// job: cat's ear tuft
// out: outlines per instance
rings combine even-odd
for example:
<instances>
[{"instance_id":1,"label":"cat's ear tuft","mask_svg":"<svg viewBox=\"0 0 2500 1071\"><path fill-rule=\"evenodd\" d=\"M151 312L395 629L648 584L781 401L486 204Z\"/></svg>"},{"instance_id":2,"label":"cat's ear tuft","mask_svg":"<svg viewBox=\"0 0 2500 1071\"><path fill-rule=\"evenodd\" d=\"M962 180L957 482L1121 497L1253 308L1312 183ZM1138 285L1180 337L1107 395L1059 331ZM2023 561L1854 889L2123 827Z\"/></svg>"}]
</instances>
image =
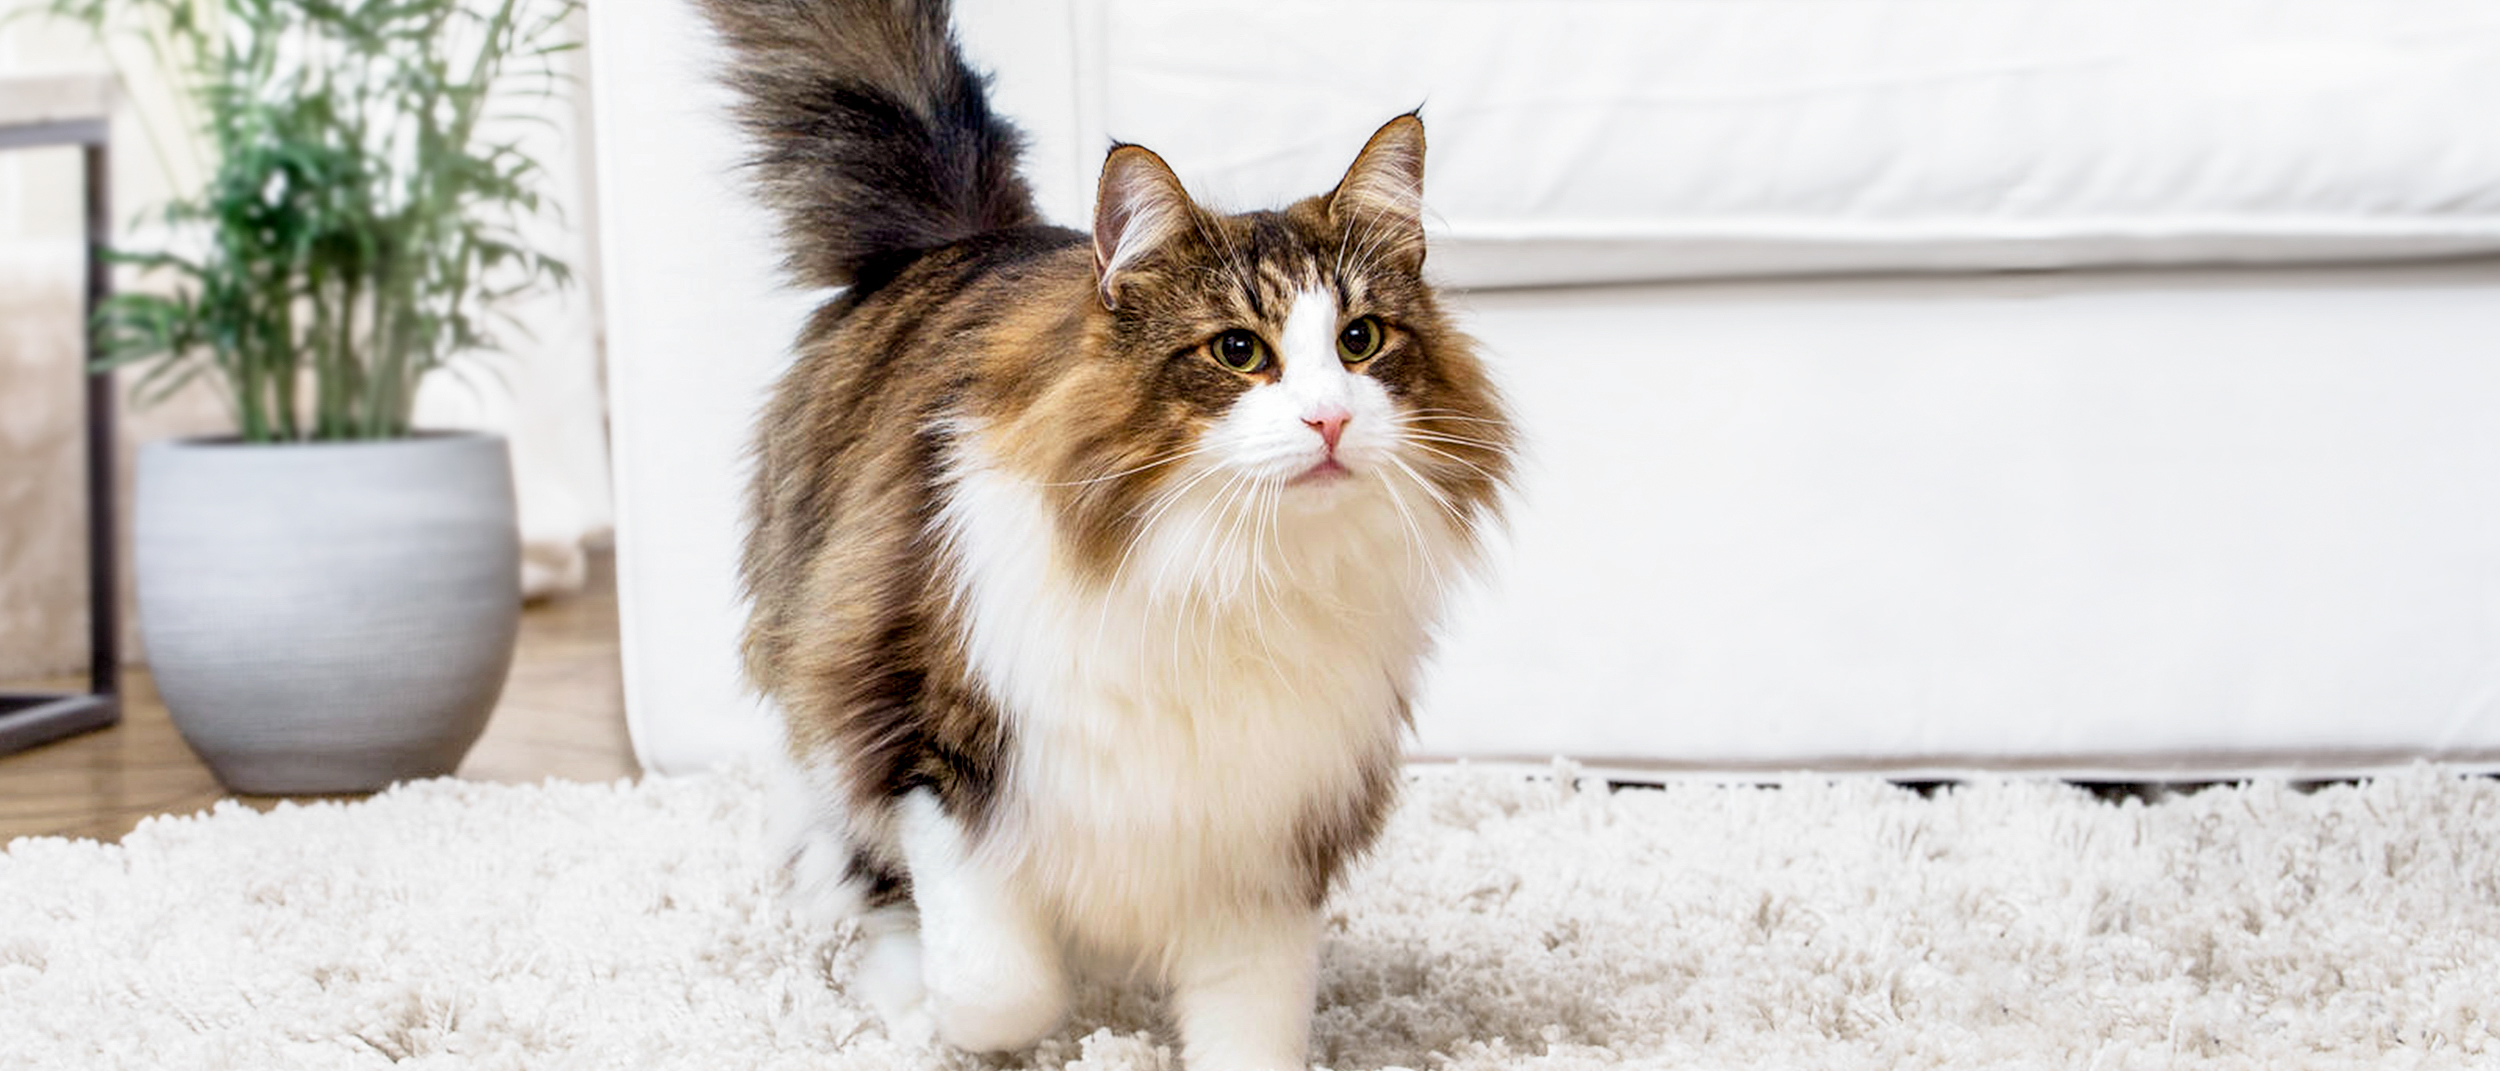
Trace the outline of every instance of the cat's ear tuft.
<instances>
[{"instance_id":1,"label":"cat's ear tuft","mask_svg":"<svg viewBox=\"0 0 2500 1071\"><path fill-rule=\"evenodd\" d=\"M1120 143L1108 155L1100 178L1093 230L1093 249L1099 295L1105 308L1116 308L1116 276L1188 227L1194 207L1178 179L1158 155L1140 146Z\"/></svg>"},{"instance_id":2,"label":"cat's ear tuft","mask_svg":"<svg viewBox=\"0 0 2500 1071\"><path fill-rule=\"evenodd\" d=\"M1420 269L1426 245L1422 221L1422 191L1425 151L1425 131L1418 114L1411 112L1392 119L1373 134L1328 199L1329 215L1349 243L1359 244L1376 255Z\"/></svg>"}]
</instances>

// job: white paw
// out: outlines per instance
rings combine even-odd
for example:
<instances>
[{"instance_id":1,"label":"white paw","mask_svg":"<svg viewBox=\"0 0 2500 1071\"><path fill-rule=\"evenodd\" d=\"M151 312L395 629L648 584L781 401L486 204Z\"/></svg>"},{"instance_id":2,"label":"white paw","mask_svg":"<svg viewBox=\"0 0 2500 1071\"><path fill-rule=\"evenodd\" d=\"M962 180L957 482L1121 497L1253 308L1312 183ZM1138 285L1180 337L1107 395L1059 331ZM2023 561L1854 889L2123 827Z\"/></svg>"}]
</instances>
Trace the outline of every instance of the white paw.
<instances>
[{"instance_id":1,"label":"white paw","mask_svg":"<svg viewBox=\"0 0 2500 1071\"><path fill-rule=\"evenodd\" d=\"M1028 1047L1057 1028L1069 1001L1057 939L1003 874L968 846L961 828L939 808L932 793L918 789L902 800L897 828L912 882L924 952L921 979L940 1038L955 1048L973 1052L1011 1051Z\"/></svg>"},{"instance_id":2,"label":"white paw","mask_svg":"<svg viewBox=\"0 0 2500 1071\"><path fill-rule=\"evenodd\" d=\"M918 932L912 929L869 933L855 983L857 993L883 1023L890 1038L908 1045L928 1046L937 1038L936 1021L931 1012L922 975L922 950Z\"/></svg>"},{"instance_id":3,"label":"white paw","mask_svg":"<svg viewBox=\"0 0 2500 1071\"><path fill-rule=\"evenodd\" d=\"M935 1013L939 1037L951 1046L970 1052L1005 1052L1028 1048L1053 1031L1065 1016L1065 995L1052 991L1033 991L1017 993L997 993L975 1000L940 999L929 1002Z\"/></svg>"},{"instance_id":4,"label":"white paw","mask_svg":"<svg viewBox=\"0 0 2500 1071\"><path fill-rule=\"evenodd\" d=\"M880 1013L890 1040L906 1046L921 1048L933 1048L939 1043L935 1019L923 1001L890 1013Z\"/></svg>"},{"instance_id":5,"label":"white paw","mask_svg":"<svg viewBox=\"0 0 2500 1071\"><path fill-rule=\"evenodd\" d=\"M1069 986L1054 950L1045 936L1011 924L950 944L935 940L936 957L924 963L923 978L943 1041L969 1052L998 1052L1025 1049L1057 1029L1070 1001Z\"/></svg>"}]
</instances>

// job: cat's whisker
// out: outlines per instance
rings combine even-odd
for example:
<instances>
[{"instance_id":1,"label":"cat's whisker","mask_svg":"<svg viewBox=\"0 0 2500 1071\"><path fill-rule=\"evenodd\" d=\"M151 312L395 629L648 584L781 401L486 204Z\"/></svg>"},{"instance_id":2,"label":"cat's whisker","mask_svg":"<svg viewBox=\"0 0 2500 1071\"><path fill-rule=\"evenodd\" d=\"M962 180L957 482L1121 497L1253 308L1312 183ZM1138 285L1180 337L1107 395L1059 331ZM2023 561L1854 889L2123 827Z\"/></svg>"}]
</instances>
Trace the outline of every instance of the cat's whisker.
<instances>
[{"instance_id":1,"label":"cat's whisker","mask_svg":"<svg viewBox=\"0 0 2500 1071\"><path fill-rule=\"evenodd\" d=\"M1230 608L1242 590L1247 573L1241 558L1234 555L1235 542L1250 511L1234 509L1236 499L1247 498L1258 486L1257 476L1245 472L1247 480L1228 485L1228 494L1224 501L1224 513L1233 519L1225 526L1223 539L1215 549L1213 560L1222 571L1216 577L1218 585L1210 591L1209 628L1213 630L1215 621ZM1217 644L1202 644L1200 650L1209 654L1203 664L1208 673L1206 684L1211 694L1215 687L1214 672L1219 664ZM1264 647L1265 639L1263 632L1259 637Z\"/></svg>"},{"instance_id":2,"label":"cat's whisker","mask_svg":"<svg viewBox=\"0 0 2500 1071\"><path fill-rule=\"evenodd\" d=\"M1219 624L1233 612L1244 582L1244 560L1235 553L1235 542L1248 512L1242 508L1256 487L1258 479L1255 471L1245 471L1242 479L1228 485L1210 530L1213 544L1210 554L1201 558L1207 567L1199 574L1207 610L1202 626L1217 639L1221 639ZM1200 645L1199 649L1205 656L1201 664L1211 673L1223 667L1230 649L1209 641ZM1211 688L1215 680L1211 675L1207 682Z\"/></svg>"},{"instance_id":3,"label":"cat's whisker","mask_svg":"<svg viewBox=\"0 0 2500 1071\"><path fill-rule=\"evenodd\" d=\"M1275 538L1275 554L1287 554L1281 525L1281 513L1284 490L1284 481L1270 480L1265 485L1270 532ZM1280 665L1271 650L1270 665L1298 704L1310 704L1310 698L1304 693L1300 677L1291 666ZM1290 621L1290 611L1285 602L1285 590L1280 584L1270 594L1270 604L1277 615ZM1271 555L1263 554L1260 559L1263 573ZM1343 609L1343 603L1331 597L1328 602Z\"/></svg>"},{"instance_id":4,"label":"cat's whisker","mask_svg":"<svg viewBox=\"0 0 2500 1071\"><path fill-rule=\"evenodd\" d=\"M1203 522L1219 503L1226 501L1232 489L1249 474L1236 471L1191 518L1188 530L1199 535L1198 546L1194 548L1194 557L1203 558L1206 550ZM1159 597L1164 590L1164 580L1173 561L1168 556L1158 568L1156 577L1149 589L1153 597ZM1201 585L1186 582L1183 587L1184 600Z\"/></svg>"},{"instance_id":5,"label":"cat's whisker","mask_svg":"<svg viewBox=\"0 0 2500 1071\"><path fill-rule=\"evenodd\" d=\"M1202 617L1195 609L1202 585L1196 576L1185 577L1175 606L1172 627L1166 631L1170 642L1165 663L1170 673L1182 672L1184 652L1193 646L1185 642L1191 629ZM1208 498L1184 529L1191 541L1186 556L1193 563L1205 560L1208 552L1209 528L1202 523L1210 511L1222 502L1228 491L1242 476L1234 471ZM1171 566L1172 558L1167 556L1157 571L1156 578L1149 588L1151 601L1167 598L1162 574ZM1194 646L1205 660L1207 645L1201 637Z\"/></svg>"},{"instance_id":6,"label":"cat's whisker","mask_svg":"<svg viewBox=\"0 0 2500 1071\"><path fill-rule=\"evenodd\" d=\"M1473 428L1462 429L1445 426L1449 424L1481 424L1498 428L1507 426L1503 421L1479 420L1442 415L1423 415L1419 416L1392 416L1389 421L1392 425L1404 428L1427 428L1439 433L1454 435L1477 430Z\"/></svg>"},{"instance_id":7,"label":"cat's whisker","mask_svg":"<svg viewBox=\"0 0 2500 1071\"><path fill-rule=\"evenodd\" d=\"M1191 490L1226 470L1210 466L1157 498L1155 506L1134 530L1130 540L1114 570L1106 591L1114 595L1122 591L1122 578L1129 562L1140 546L1150 541L1157 541L1159 521L1186 498ZM1101 637L1106 626L1111 607L1119 603L1116 598L1104 598L1098 610L1095 649L1099 657ZM1137 671L1134 692L1144 694L1144 668L1148 663L1142 641L1136 657L1132 661ZM1154 587L1148 587L1146 594L1146 604L1150 611L1159 603L1159 597ZM1140 621L1141 641L1146 626Z\"/></svg>"},{"instance_id":8,"label":"cat's whisker","mask_svg":"<svg viewBox=\"0 0 2500 1071\"><path fill-rule=\"evenodd\" d=\"M1245 504L1245 523L1249 554L1243 582L1254 598L1267 587L1272 575L1265 553L1267 545L1264 536L1267 508L1270 498L1268 481L1263 479L1251 488Z\"/></svg>"},{"instance_id":9,"label":"cat's whisker","mask_svg":"<svg viewBox=\"0 0 2500 1071\"><path fill-rule=\"evenodd\" d=\"M1402 522L1402 538L1406 541L1408 590L1412 591L1426 582L1424 537L1419 526L1386 471L1380 471L1379 478L1382 488L1388 495Z\"/></svg>"},{"instance_id":10,"label":"cat's whisker","mask_svg":"<svg viewBox=\"0 0 2500 1071\"><path fill-rule=\"evenodd\" d=\"M1155 569L1155 580L1145 588L1145 604L1165 607L1173 618L1173 626L1164 630L1172 642L1165 656L1165 665L1177 671L1183 661L1183 641L1195 616L1193 609L1198 601L1198 583L1182 583L1179 601L1174 601L1162 580L1173 565L1174 556L1187 556L1192 561L1204 561L1209 528L1203 521L1240 477L1240 473L1230 473L1223 484L1199 507L1182 533L1191 540L1187 552L1180 548L1165 548L1165 559ZM1153 639L1153 631L1139 631L1138 636L1138 658L1141 682L1149 662L1146 647ZM1211 468L1205 475L1229 472L1221 468Z\"/></svg>"},{"instance_id":11,"label":"cat's whisker","mask_svg":"<svg viewBox=\"0 0 2500 1071\"><path fill-rule=\"evenodd\" d=\"M1400 420L1390 417L1390 428L1401 430L1410 430L1427 435L1447 435L1469 445L1483 445L1484 450L1508 450L1508 445L1489 438L1478 438L1474 428L1449 428L1438 420Z\"/></svg>"},{"instance_id":12,"label":"cat's whisker","mask_svg":"<svg viewBox=\"0 0 2500 1071\"><path fill-rule=\"evenodd\" d=\"M1138 527L1142 530L1149 527L1166 511L1190 490L1213 476L1224 474L1227 470L1222 467L1210 466L1170 490L1163 492L1149 502L1131 509L1129 516L1145 515Z\"/></svg>"},{"instance_id":13,"label":"cat's whisker","mask_svg":"<svg viewBox=\"0 0 2500 1071\"><path fill-rule=\"evenodd\" d=\"M1435 417L1443 419L1500 426L1507 428L1513 426L1513 422L1506 420L1487 418L1472 415L1460 410L1436 407L1426 407L1409 410L1402 414L1400 418L1413 417Z\"/></svg>"},{"instance_id":14,"label":"cat's whisker","mask_svg":"<svg viewBox=\"0 0 2500 1071\"><path fill-rule=\"evenodd\" d=\"M1269 531L1274 539L1276 548L1273 556L1282 560L1286 569L1286 580L1277 584L1276 588L1280 601L1287 582L1299 586L1301 581L1293 566L1294 557L1286 543L1282 517L1282 508L1284 489L1282 483L1272 483L1269 488L1268 499Z\"/></svg>"},{"instance_id":15,"label":"cat's whisker","mask_svg":"<svg viewBox=\"0 0 2500 1071\"><path fill-rule=\"evenodd\" d=\"M1422 442L1409 440L1408 444L1420 450L1430 453L1471 470L1489 482L1498 484L1502 481L1478 464Z\"/></svg>"},{"instance_id":16,"label":"cat's whisker","mask_svg":"<svg viewBox=\"0 0 2500 1071\"><path fill-rule=\"evenodd\" d=\"M1288 590L1323 591L1308 586L1295 569L1293 555L1285 540L1282 517L1284 484L1272 480L1268 486L1267 501L1268 530L1274 541L1274 550L1261 558L1263 572L1270 584L1271 595L1280 613L1284 613L1284 595ZM1268 565L1281 558L1285 574L1285 581L1277 581ZM1332 597L1327 601L1343 606Z\"/></svg>"},{"instance_id":17,"label":"cat's whisker","mask_svg":"<svg viewBox=\"0 0 2500 1071\"><path fill-rule=\"evenodd\" d=\"M1401 437L1406 439L1438 442L1443 444L1481 449L1490 452L1500 452L1503 448L1498 444L1466 436L1448 434L1436 431L1426 431L1410 428L1401 429Z\"/></svg>"},{"instance_id":18,"label":"cat's whisker","mask_svg":"<svg viewBox=\"0 0 2500 1071\"><path fill-rule=\"evenodd\" d=\"M1209 447L1197 446L1121 471L1080 480L1034 483L1036 487L1053 488L1087 486L1125 477L1208 452Z\"/></svg>"},{"instance_id":19,"label":"cat's whisker","mask_svg":"<svg viewBox=\"0 0 2500 1071\"><path fill-rule=\"evenodd\" d=\"M1228 603L1237 597L1246 584L1248 559L1235 555L1236 542L1248 523L1253 511L1246 508L1234 509L1235 503L1229 500L1226 504L1224 537L1216 551L1216 561L1221 564L1221 586L1218 590L1222 601ZM1238 496L1243 506L1247 506L1257 487L1257 480L1255 476L1241 486Z\"/></svg>"},{"instance_id":20,"label":"cat's whisker","mask_svg":"<svg viewBox=\"0 0 2500 1071\"><path fill-rule=\"evenodd\" d=\"M1134 528L1105 588L1106 592L1117 595L1122 589L1121 582L1127 566L1140 545L1154 539L1157 521L1185 497L1190 490L1223 470L1210 467L1192 476L1177 486L1158 495L1152 502L1152 507L1146 518ZM1112 600L1106 598L1099 612L1094 646L1097 656Z\"/></svg>"},{"instance_id":21,"label":"cat's whisker","mask_svg":"<svg viewBox=\"0 0 2500 1071\"><path fill-rule=\"evenodd\" d=\"M1282 564L1286 580L1298 586L1302 583L1302 578L1295 566L1293 556L1289 554L1282 554L1284 547L1280 516L1283 486L1280 482L1271 496L1271 510L1270 515L1271 529L1277 533L1279 551L1283 558Z\"/></svg>"},{"instance_id":22,"label":"cat's whisker","mask_svg":"<svg viewBox=\"0 0 2500 1071\"><path fill-rule=\"evenodd\" d=\"M1403 444L1416 450L1434 455L1452 466L1464 467L1490 483L1499 484L1503 482L1502 478L1476 460L1434 445L1435 440L1425 437L1408 437ZM1428 462L1429 467L1438 468L1446 467L1439 462Z\"/></svg>"},{"instance_id":23,"label":"cat's whisker","mask_svg":"<svg viewBox=\"0 0 2500 1071\"><path fill-rule=\"evenodd\" d=\"M1300 706L1310 706L1311 699L1303 690L1300 675L1277 654L1274 647L1265 640L1267 610L1271 607L1277 616L1290 622L1290 611L1280 593L1273 593L1254 608L1254 627L1258 628L1262 637L1262 645L1267 648L1267 664L1275 680L1282 684L1287 694Z\"/></svg>"},{"instance_id":24,"label":"cat's whisker","mask_svg":"<svg viewBox=\"0 0 2500 1071\"><path fill-rule=\"evenodd\" d=\"M1391 455L1387 457L1391 464L1410 478L1429 497L1443 508L1450 516L1460 532L1469 531L1472 526L1465 516L1434 486L1400 458Z\"/></svg>"},{"instance_id":25,"label":"cat's whisker","mask_svg":"<svg viewBox=\"0 0 2500 1071\"><path fill-rule=\"evenodd\" d=\"M1273 507L1278 497L1273 484L1261 480L1252 512L1260 519L1252 528L1251 562L1256 571L1255 582L1251 588L1251 617L1253 630L1258 637L1269 668L1281 673L1282 669L1275 647L1267 634L1266 611L1272 598L1281 613L1281 596L1275 594L1272 585L1267 534L1272 529Z\"/></svg>"}]
</instances>

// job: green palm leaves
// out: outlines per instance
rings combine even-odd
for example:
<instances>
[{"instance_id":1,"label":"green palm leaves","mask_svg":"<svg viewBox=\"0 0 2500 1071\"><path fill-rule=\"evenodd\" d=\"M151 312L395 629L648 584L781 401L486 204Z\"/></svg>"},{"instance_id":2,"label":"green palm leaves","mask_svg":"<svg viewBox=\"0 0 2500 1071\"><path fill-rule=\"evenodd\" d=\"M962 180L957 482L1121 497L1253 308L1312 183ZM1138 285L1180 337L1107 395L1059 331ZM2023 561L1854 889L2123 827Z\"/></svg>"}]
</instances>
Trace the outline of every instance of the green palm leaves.
<instances>
[{"instance_id":1,"label":"green palm leaves","mask_svg":"<svg viewBox=\"0 0 2500 1071\"><path fill-rule=\"evenodd\" d=\"M245 441L368 439L407 435L417 383L427 374L502 344L494 328L521 330L507 312L513 297L570 283L567 265L522 241L519 226L553 207L540 196L544 172L519 139L536 117L524 105L559 95L565 84L555 57L575 46L564 30L576 0L51 0L49 10L84 20L100 33L135 35L185 79L215 169L202 190L165 208L173 249L115 258L166 276L170 285L116 295L98 312L105 364L145 366L133 387L143 404L205 375L222 379Z\"/></svg>"}]
</instances>

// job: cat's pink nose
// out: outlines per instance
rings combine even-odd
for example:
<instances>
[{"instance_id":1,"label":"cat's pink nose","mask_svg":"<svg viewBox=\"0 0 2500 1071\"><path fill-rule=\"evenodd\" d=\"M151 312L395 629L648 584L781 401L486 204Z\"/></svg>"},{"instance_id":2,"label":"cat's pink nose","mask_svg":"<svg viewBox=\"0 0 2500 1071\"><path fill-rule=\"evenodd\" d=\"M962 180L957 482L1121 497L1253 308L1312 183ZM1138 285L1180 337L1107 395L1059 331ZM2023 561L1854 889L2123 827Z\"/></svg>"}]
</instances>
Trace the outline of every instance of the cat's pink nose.
<instances>
[{"instance_id":1,"label":"cat's pink nose","mask_svg":"<svg viewBox=\"0 0 2500 1071\"><path fill-rule=\"evenodd\" d=\"M1333 455L1346 424L1352 415L1344 409L1332 406L1323 408L1304 418L1303 423L1320 434L1327 448Z\"/></svg>"}]
</instances>

